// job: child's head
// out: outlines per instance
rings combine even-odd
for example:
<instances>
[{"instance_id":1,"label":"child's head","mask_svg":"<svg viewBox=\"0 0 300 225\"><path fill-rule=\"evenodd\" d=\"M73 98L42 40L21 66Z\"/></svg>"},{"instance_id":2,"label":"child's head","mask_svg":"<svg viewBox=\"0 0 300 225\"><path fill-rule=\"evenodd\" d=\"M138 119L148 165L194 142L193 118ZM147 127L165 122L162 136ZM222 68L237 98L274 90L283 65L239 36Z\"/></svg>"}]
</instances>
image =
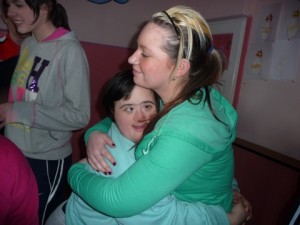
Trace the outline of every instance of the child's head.
<instances>
[{"instance_id":1,"label":"child's head","mask_svg":"<svg viewBox=\"0 0 300 225\"><path fill-rule=\"evenodd\" d=\"M103 98L103 105L105 109L107 114L116 124L121 133L126 137L131 140L135 142L139 141L142 136L144 129L153 115L156 114L159 106L159 99L157 95L152 91L141 87L136 85L133 80L133 75L131 70L118 73L113 78L109 80L105 87Z\"/></svg>"},{"instance_id":2,"label":"child's head","mask_svg":"<svg viewBox=\"0 0 300 225\"><path fill-rule=\"evenodd\" d=\"M65 29L69 29L68 19L66 11L63 6L56 2L56 0L17 0L19 1L13 0L2 0L2 4L1 6L5 15L6 13L15 23L19 32L24 33L33 32L43 24L48 22L52 23L54 27L64 27Z\"/></svg>"}]
</instances>

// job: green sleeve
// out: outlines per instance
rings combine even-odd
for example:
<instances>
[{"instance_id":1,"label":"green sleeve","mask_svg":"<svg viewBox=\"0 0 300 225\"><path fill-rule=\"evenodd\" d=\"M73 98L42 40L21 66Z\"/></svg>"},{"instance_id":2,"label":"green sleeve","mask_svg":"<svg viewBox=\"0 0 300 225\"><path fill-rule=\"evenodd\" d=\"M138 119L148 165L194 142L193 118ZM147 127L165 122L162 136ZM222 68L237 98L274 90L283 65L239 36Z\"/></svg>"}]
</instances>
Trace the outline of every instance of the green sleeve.
<instances>
[{"instance_id":1,"label":"green sleeve","mask_svg":"<svg viewBox=\"0 0 300 225\"><path fill-rule=\"evenodd\" d=\"M173 208L168 215L172 217L171 221L172 221L170 225L187 225L191 224L208 225L229 225L229 221L226 213L222 206L214 205L207 205L200 202L190 203L176 200L176 198L171 199L173 200L166 202L167 206L160 203L158 205L154 205L151 209L155 212L155 210L162 210L161 207L168 209ZM81 163L77 163L71 168L77 173L81 173L86 170L85 165ZM126 220L126 218L119 218L120 221ZM110 215L120 215L118 214L110 213Z\"/></svg>"},{"instance_id":2,"label":"green sleeve","mask_svg":"<svg viewBox=\"0 0 300 225\"><path fill-rule=\"evenodd\" d=\"M111 126L112 122L112 120L108 117L106 117L106 118L102 120L93 126L88 129L85 134L84 137L85 144L87 144L89 137L92 132L97 131L104 133L107 133Z\"/></svg>"},{"instance_id":3,"label":"green sleeve","mask_svg":"<svg viewBox=\"0 0 300 225\"><path fill-rule=\"evenodd\" d=\"M96 210L115 217L126 217L138 214L151 207L173 191L197 170L207 163L212 160L212 156L204 151L199 151L199 149L193 145L174 137L165 135L165 137L160 136L152 149L148 154L143 156L139 159L125 172L117 178L113 179L92 174L84 170L84 166L80 164L74 165L69 171L68 176L68 180L74 192L80 196Z\"/></svg>"}]
</instances>

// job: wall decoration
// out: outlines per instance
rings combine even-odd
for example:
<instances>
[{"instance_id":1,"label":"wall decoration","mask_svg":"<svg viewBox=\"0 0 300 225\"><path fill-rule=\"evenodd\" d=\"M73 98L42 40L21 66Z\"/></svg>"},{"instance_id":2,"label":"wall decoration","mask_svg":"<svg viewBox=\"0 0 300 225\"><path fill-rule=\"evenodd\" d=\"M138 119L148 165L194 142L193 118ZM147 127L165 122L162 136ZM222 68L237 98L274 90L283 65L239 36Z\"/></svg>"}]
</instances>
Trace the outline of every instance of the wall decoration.
<instances>
[{"instance_id":1,"label":"wall decoration","mask_svg":"<svg viewBox=\"0 0 300 225\"><path fill-rule=\"evenodd\" d=\"M237 107L239 92L239 88L242 74L240 68L244 67L243 66L243 56L246 55L241 53L247 48L244 48L244 39L248 17L244 16L238 16L240 17L228 18L224 18L213 20L208 20L209 26L210 26L213 37L214 46L219 49L222 50L227 59L227 67L222 76L219 82L221 83L220 90L223 95L228 101L232 103L234 107Z\"/></svg>"},{"instance_id":2,"label":"wall decoration","mask_svg":"<svg viewBox=\"0 0 300 225\"><path fill-rule=\"evenodd\" d=\"M227 62L229 62L230 56L230 54L232 43L233 34L231 33L227 34L214 34L213 37L213 46L222 51L225 56ZM227 67L226 68L227 70Z\"/></svg>"},{"instance_id":3,"label":"wall decoration","mask_svg":"<svg viewBox=\"0 0 300 225\"><path fill-rule=\"evenodd\" d=\"M254 25L256 26L255 32L252 36L249 47L247 58L245 65L245 76L252 79L271 80L277 80L294 82L299 72L299 68L298 63L300 55L300 31L299 33L300 26L299 22L300 12L300 0L286 0L286 1L273 4L269 4L261 8L260 13L257 17L258 18ZM258 58L257 53L261 51L262 53Z\"/></svg>"}]
</instances>

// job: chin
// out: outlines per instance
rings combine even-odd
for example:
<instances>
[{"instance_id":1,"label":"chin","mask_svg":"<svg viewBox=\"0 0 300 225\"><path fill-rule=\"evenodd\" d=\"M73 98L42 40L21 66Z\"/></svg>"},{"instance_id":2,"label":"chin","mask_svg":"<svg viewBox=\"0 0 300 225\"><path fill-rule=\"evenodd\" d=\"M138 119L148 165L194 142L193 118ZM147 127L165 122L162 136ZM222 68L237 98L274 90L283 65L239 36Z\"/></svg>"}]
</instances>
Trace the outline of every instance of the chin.
<instances>
[{"instance_id":1,"label":"chin","mask_svg":"<svg viewBox=\"0 0 300 225\"><path fill-rule=\"evenodd\" d=\"M141 87L147 88L149 87L146 87L146 86L142 80L140 76L134 76L134 80L133 78L135 84Z\"/></svg>"}]
</instances>

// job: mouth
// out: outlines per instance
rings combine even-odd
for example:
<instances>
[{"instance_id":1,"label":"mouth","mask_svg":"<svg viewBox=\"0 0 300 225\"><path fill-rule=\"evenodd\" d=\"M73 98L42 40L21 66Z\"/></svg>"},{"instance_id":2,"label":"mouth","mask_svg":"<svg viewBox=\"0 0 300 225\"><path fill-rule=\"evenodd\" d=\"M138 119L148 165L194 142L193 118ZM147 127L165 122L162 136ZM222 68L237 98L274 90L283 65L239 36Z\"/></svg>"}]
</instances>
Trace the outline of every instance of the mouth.
<instances>
[{"instance_id":1,"label":"mouth","mask_svg":"<svg viewBox=\"0 0 300 225\"><path fill-rule=\"evenodd\" d=\"M132 127L136 130L143 132L147 125L148 124L142 124L140 125L133 125Z\"/></svg>"},{"instance_id":2,"label":"mouth","mask_svg":"<svg viewBox=\"0 0 300 225\"><path fill-rule=\"evenodd\" d=\"M141 72L133 68L132 71L133 75L137 76L137 75L141 74Z\"/></svg>"},{"instance_id":3,"label":"mouth","mask_svg":"<svg viewBox=\"0 0 300 225\"><path fill-rule=\"evenodd\" d=\"M13 23L17 26L23 23L23 21L21 20L13 20Z\"/></svg>"}]
</instances>

